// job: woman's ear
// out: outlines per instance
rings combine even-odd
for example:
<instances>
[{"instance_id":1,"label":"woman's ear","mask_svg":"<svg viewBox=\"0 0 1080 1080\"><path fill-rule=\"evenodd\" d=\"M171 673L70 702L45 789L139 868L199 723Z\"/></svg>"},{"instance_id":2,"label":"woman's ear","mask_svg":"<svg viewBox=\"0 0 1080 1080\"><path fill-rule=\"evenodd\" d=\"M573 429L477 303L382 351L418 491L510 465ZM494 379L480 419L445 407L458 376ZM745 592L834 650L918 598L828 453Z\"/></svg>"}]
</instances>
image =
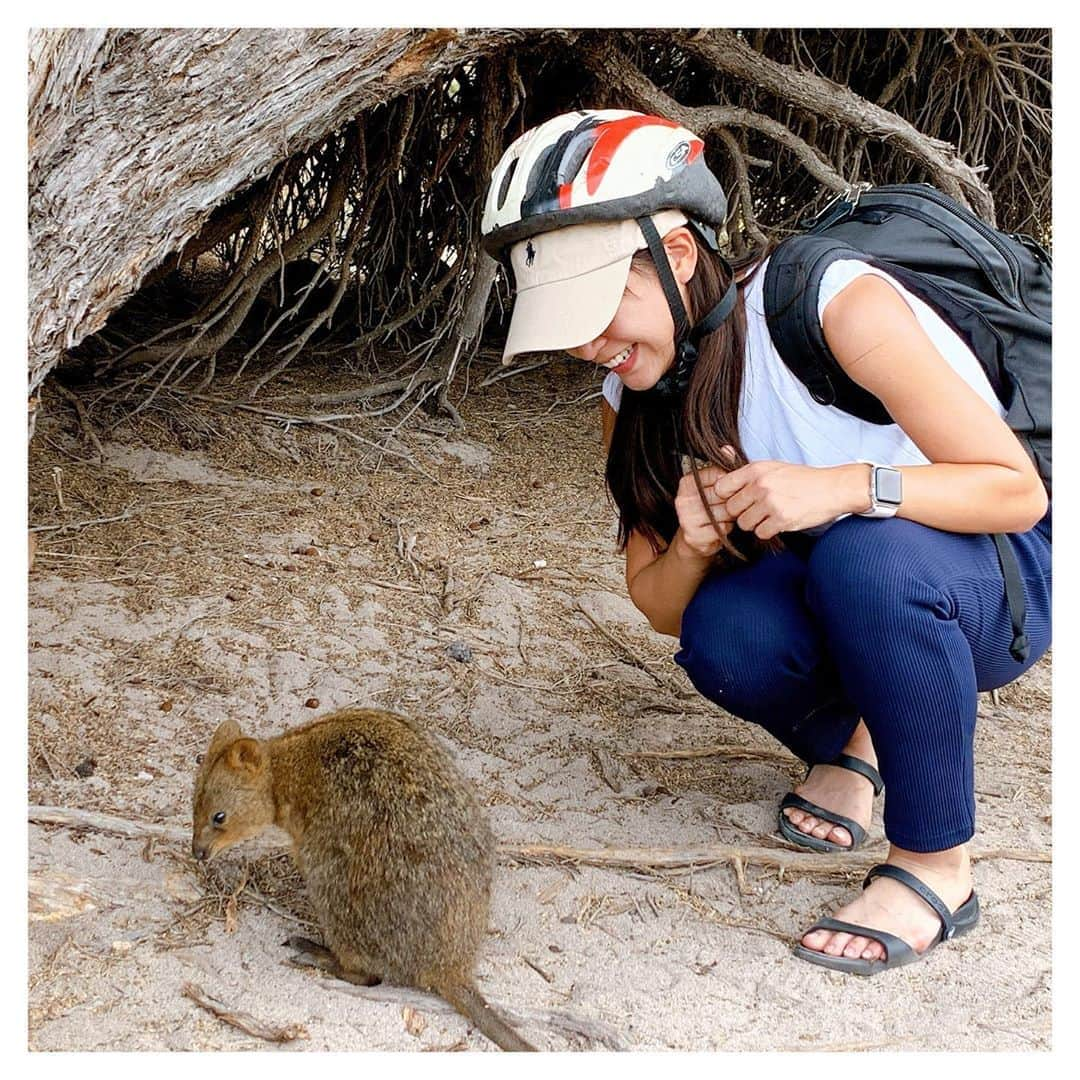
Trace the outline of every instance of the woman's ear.
<instances>
[{"instance_id":1,"label":"woman's ear","mask_svg":"<svg viewBox=\"0 0 1080 1080\"><path fill-rule=\"evenodd\" d=\"M692 278L696 269L698 254L698 247L690 230L683 225L672 230L664 237L663 242L675 278L681 284L687 284Z\"/></svg>"}]
</instances>

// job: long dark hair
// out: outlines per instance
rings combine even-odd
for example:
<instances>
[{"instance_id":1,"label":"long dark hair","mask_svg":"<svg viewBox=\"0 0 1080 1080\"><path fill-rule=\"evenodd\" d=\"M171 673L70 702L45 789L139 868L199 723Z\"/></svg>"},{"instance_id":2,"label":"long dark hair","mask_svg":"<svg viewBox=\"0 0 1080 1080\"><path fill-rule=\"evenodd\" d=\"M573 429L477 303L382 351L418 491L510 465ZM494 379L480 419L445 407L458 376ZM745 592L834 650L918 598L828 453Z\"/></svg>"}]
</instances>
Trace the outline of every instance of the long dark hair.
<instances>
[{"instance_id":1,"label":"long dark hair","mask_svg":"<svg viewBox=\"0 0 1080 1080\"><path fill-rule=\"evenodd\" d=\"M673 502L685 469L683 455L690 455L690 468L697 469L696 459L731 470L746 463L738 432L738 412L743 378L746 332L743 292L757 269L737 281L739 298L729 318L698 344L698 354L684 399L663 397L654 391L635 392L624 386L607 458L605 483L619 511L618 545L622 551L635 530L646 536L655 552L669 545L679 525ZM731 280L724 263L695 235L698 251L696 270L687 287L691 322L696 322L721 300ZM723 546L729 560L747 559L775 546L735 527ZM741 271L762 262L772 247L746 253L731 267L738 280ZM656 276L656 269L647 250L635 254L631 270ZM734 449L734 460L720 453L725 445Z\"/></svg>"}]
</instances>

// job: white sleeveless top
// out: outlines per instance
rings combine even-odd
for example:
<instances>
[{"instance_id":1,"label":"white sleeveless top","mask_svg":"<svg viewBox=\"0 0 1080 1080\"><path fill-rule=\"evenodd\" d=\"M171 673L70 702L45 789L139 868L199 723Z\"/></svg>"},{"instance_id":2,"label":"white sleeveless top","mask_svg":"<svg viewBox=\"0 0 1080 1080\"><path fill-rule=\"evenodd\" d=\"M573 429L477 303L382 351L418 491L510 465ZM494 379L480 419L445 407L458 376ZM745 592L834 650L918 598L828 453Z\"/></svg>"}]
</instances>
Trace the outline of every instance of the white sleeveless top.
<instances>
[{"instance_id":1,"label":"white sleeveless top","mask_svg":"<svg viewBox=\"0 0 1080 1080\"><path fill-rule=\"evenodd\" d=\"M763 292L764 264L744 292L747 329L744 372L739 411L739 436L748 461L768 459L822 467L864 460L896 466L928 464L928 460L897 424L880 425L861 420L833 406L826 406L814 401L805 385L786 366L770 338L764 312ZM859 260L837 260L830 265L822 278L817 312L820 320L829 302L849 283L863 274L874 274L889 282L906 302L941 355L1000 416L1006 415L977 359L957 333L938 314L885 273ZM603 396L617 411L623 383L610 371L603 380Z\"/></svg>"}]
</instances>

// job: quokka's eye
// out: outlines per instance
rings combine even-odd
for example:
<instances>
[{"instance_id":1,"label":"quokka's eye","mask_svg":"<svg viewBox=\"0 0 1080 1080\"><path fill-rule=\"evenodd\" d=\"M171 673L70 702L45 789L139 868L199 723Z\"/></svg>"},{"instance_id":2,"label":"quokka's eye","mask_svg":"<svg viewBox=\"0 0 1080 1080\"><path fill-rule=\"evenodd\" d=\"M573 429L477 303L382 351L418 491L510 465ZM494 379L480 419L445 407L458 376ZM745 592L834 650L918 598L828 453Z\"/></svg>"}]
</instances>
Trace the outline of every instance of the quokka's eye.
<instances>
[{"instance_id":1,"label":"quokka's eye","mask_svg":"<svg viewBox=\"0 0 1080 1080\"><path fill-rule=\"evenodd\" d=\"M215 813L212 820L215 825L222 825L225 821L226 815L224 811L220 811Z\"/></svg>"},{"instance_id":2,"label":"quokka's eye","mask_svg":"<svg viewBox=\"0 0 1080 1080\"><path fill-rule=\"evenodd\" d=\"M196 765L202 765L204 758L204 753L199 753L196 757Z\"/></svg>"}]
</instances>

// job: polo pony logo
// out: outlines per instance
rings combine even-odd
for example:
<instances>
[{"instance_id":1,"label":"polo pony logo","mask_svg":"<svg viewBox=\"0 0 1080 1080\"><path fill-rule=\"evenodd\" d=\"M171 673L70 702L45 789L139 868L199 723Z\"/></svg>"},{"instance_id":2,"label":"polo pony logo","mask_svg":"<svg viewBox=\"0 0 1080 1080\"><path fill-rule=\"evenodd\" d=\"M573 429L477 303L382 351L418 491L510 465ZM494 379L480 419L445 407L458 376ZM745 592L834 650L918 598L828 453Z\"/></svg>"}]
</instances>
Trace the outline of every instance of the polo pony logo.
<instances>
[{"instance_id":1,"label":"polo pony logo","mask_svg":"<svg viewBox=\"0 0 1080 1080\"><path fill-rule=\"evenodd\" d=\"M526 266L530 267L533 265L536 254L530 239L527 243L526 252Z\"/></svg>"}]
</instances>

